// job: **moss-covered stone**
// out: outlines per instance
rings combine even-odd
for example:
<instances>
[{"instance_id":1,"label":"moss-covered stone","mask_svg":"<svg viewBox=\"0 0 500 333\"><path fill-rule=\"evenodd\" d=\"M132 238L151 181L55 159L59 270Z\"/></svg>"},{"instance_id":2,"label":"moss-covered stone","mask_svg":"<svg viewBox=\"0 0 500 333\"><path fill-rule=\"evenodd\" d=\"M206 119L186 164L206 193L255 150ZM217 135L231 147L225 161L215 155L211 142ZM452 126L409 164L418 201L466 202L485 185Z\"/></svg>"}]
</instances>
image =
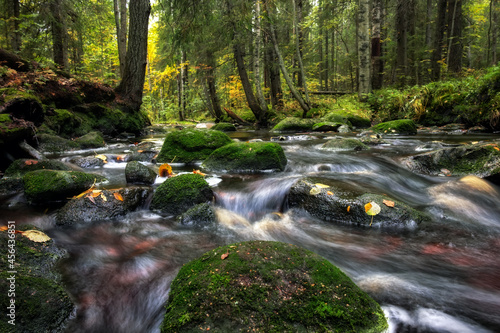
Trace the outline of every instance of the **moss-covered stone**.
<instances>
[{"instance_id":1,"label":"moss-covered stone","mask_svg":"<svg viewBox=\"0 0 500 333\"><path fill-rule=\"evenodd\" d=\"M56 201L63 201L81 193L91 187L94 183L103 181L105 179L102 176L76 171L37 170L26 173L23 178L24 189L27 200L32 203L42 203Z\"/></svg>"},{"instance_id":2,"label":"moss-covered stone","mask_svg":"<svg viewBox=\"0 0 500 333\"><path fill-rule=\"evenodd\" d=\"M37 170L55 170L70 171L71 169L70 167L62 162L55 160L44 160L22 159L18 159L11 163L9 167L5 171L4 177L23 177L26 173Z\"/></svg>"},{"instance_id":3,"label":"moss-covered stone","mask_svg":"<svg viewBox=\"0 0 500 333\"><path fill-rule=\"evenodd\" d=\"M214 150L232 142L231 138L221 131L188 129L178 131L169 133L166 137L161 150L157 157L157 161L161 163L169 163L175 159L175 162L189 163L206 159Z\"/></svg>"},{"instance_id":4,"label":"moss-covered stone","mask_svg":"<svg viewBox=\"0 0 500 333\"><path fill-rule=\"evenodd\" d=\"M80 147L85 149L90 148L98 148L103 147L106 145L103 137L101 133L94 131L86 134L76 139L75 140L75 141Z\"/></svg>"},{"instance_id":5,"label":"moss-covered stone","mask_svg":"<svg viewBox=\"0 0 500 333\"><path fill-rule=\"evenodd\" d=\"M82 168L98 168L104 166L104 160L100 158L98 158L94 156L86 156L82 157L77 157L71 160L71 164L72 163Z\"/></svg>"},{"instance_id":6,"label":"moss-covered stone","mask_svg":"<svg viewBox=\"0 0 500 333\"><path fill-rule=\"evenodd\" d=\"M326 149L340 151L348 151L353 150L355 151L366 150L370 148L358 139L350 138L340 138L340 137L328 141L324 144L322 145L322 149Z\"/></svg>"},{"instance_id":7,"label":"moss-covered stone","mask_svg":"<svg viewBox=\"0 0 500 333\"><path fill-rule=\"evenodd\" d=\"M34 124L23 120L13 120L9 114L0 114L0 148L5 145L18 142L24 140L28 138L34 134Z\"/></svg>"},{"instance_id":8,"label":"moss-covered stone","mask_svg":"<svg viewBox=\"0 0 500 333\"><path fill-rule=\"evenodd\" d=\"M370 128L375 132L383 134L388 134L413 135L417 134L417 129L416 125L413 120L409 119L403 119L399 120L396 120L380 123Z\"/></svg>"},{"instance_id":9,"label":"moss-covered stone","mask_svg":"<svg viewBox=\"0 0 500 333\"><path fill-rule=\"evenodd\" d=\"M293 117L287 117L281 121L273 127L272 132L304 132L311 131L314 124L318 121L314 119L305 119Z\"/></svg>"},{"instance_id":10,"label":"moss-covered stone","mask_svg":"<svg viewBox=\"0 0 500 333\"><path fill-rule=\"evenodd\" d=\"M0 199L4 197L7 197L18 193L22 193L24 189L23 184L22 178L18 177L4 177L0 179Z\"/></svg>"},{"instance_id":11,"label":"moss-covered stone","mask_svg":"<svg viewBox=\"0 0 500 333\"><path fill-rule=\"evenodd\" d=\"M223 132L227 132L236 131L236 127L231 123L222 123L222 122L215 125L210 129L213 130L218 130Z\"/></svg>"},{"instance_id":12,"label":"moss-covered stone","mask_svg":"<svg viewBox=\"0 0 500 333\"><path fill-rule=\"evenodd\" d=\"M339 127L345 124L346 123L338 122L321 122L313 125L312 130L313 131L337 131Z\"/></svg>"},{"instance_id":13,"label":"moss-covered stone","mask_svg":"<svg viewBox=\"0 0 500 333\"><path fill-rule=\"evenodd\" d=\"M448 170L454 176L475 175L482 178L492 176L500 173L500 147L497 143L488 144L484 144L467 145L456 147L437 149L439 150L416 155L403 159L403 164L413 171L424 174L435 175L443 174L443 169Z\"/></svg>"},{"instance_id":14,"label":"moss-covered stone","mask_svg":"<svg viewBox=\"0 0 500 333\"><path fill-rule=\"evenodd\" d=\"M38 149L43 152L56 153L67 151L78 148L80 146L76 142L61 137L56 135L46 134L40 134L36 137L38 137L39 144Z\"/></svg>"},{"instance_id":15,"label":"moss-covered stone","mask_svg":"<svg viewBox=\"0 0 500 333\"><path fill-rule=\"evenodd\" d=\"M252 241L224 246L205 253L201 258L192 261L182 267L176 278L172 283L161 332L189 332L202 329L214 332L250 332L254 331L269 332L383 332L388 326L382 310L376 302L358 287L339 269L315 253L293 245L276 242Z\"/></svg>"},{"instance_id":16,"label":"moss-covered stone","mask_svg":"<svg viewBox=\"0 0 500 333\"><path fill-rule=\"evenodd\" d=\"M214 226L216 222L216 216L213 208L210 204L206 203L201 203L191 208L182 214L177 217L177 222L184 226L199 228L208 228Z\"/></svg>"},{"instance_id":17,"label":"moss-covered stone","mask_svg":"<svg viewBox=\"0 0 500 333\"><path fill-rule=\"evenodd\" d=\"M130 186L117 190L103 190L94 197L89 197L85 196L71 200L58 211L55 218L57 225L66 226L109 220L119 218L134 210L144 206L151 195L153 190L149 187L141 186Z\"/></svg>"},{"instance_id":18,"label":"moss-covered stone","mask_svg":"<svg viewBox=\"0 0 500 333\"><path fill-rule=\"evenodd\" d=\"M69 319L74 307L68 295L61 284L61 279L55 267L59 259L65 255L65 251L58 248L52 240L44 242L33 242L21 234L15 234L15 248L15 260L10 262L8 256L10 247L8 231L0 231L0 263L2 267L7 268L14 261L14 269L3 269L0 275L0 288L5 291L0 294L0 305L3 310L4 318L0 322L0 332L25 332L29 333L42 332L62 332L64 328L64 323ZM15 275L15 326L8 324L9 317L7 316L11 298L8 294L11 276ZM40 229L29 225L16 225L15 229L19 231L34 230ZM16 270L15 274L7 272Z\"/></svg>"},{"instance_id":19,"label":"moss-covered stone","mask_svg":"<svg viewBox=\"0 0 500 333\"><path fill-rule=\"evenodd\" d=\"M156 172L149 167L137 161L132 161L127 163L125 170L125 175L127 183L140 184L147 184L149 185L154 183L157 175Z\"/></svg>"},{"instance_id":20,"label":"moss-covered stone","mask_svg":"<svg viewBox=\"0 0 500 333\"><path fill-rule=\"evenodd\" d=\"M186 211L190 208L201 203L213 201L213 192L209 185L205 180L203 176L196 174L182 174L168 179L159 186L154 193L150 208L167 214L177 215Z\"/></svg>"},{"instance_id":21,"label":"moss-covered stone","mask_svg":"<svg viewBox=\"0 0 500 333\"><path fill-rule=\"evenodd\" d=\"M216 150L203 162L202 166L208 170L234 172L257 172L267 170L277 170L282 171L286 168L287 160L282 148L279 144L267 142L258 142L246 143L238 142L227 145Z\"/></svg>"}]
</instances>

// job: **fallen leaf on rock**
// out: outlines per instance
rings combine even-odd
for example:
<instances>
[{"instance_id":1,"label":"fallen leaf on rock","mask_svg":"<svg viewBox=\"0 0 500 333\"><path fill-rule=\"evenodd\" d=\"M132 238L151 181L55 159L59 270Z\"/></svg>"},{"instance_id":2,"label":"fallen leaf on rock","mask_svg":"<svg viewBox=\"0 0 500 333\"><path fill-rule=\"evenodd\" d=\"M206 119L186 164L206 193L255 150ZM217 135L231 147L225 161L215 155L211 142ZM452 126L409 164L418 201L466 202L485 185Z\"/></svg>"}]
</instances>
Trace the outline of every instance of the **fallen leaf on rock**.
<instances>
[{"instance_id":1,"label":"fallen leaf on rock","mask_svg":"<svg viewBox=\"0 0 500 333\"><path fill-rule=\"evenodd\" d=\"M395 206L395 202L388 200L383 200L383 202L386 206L390 207L394 207Z\"/></svg>"},{"instance_id":2,"label":"fallen leaf on rock","mask_svg":"<svg viewBox=\"0 0 500 333\"><path fill-rule=\"evenodd\" d=\"M51 240L51 239L49 236L42 232L37 230L29 230L22 232L22 235L35 242L45 242Z\"/></svg>"},{"instance_id":3,"label":"fallen leaf on rock","mask_svg":"<svg viewBox=\"0 0 500 333\"><path fill-rule=\"evenodd\" d=\"M124 200L121 194L117 192L114 192L113 194L116 200L123 201L124 201Z\"/></svg>"},{"instance_id":4,"label":"fallen leaf on rock","mask_svg":"<svg viewBox=\"0 0 500 333\"><path fill-rule=\"evenodd\" d=\"M347 208L347 212L351 212L350 211L351 206L348 206Z\"/></svg>"},{"instance_id":5,"label":"fallen leaf on rock","mask_svg":"<svg viewBox=\"0 0 500 333\"><path fill-rule=\"evenodd\" d=\"M310 195L316 195L320 193L321 193L321 189L319 187L313 186L315 187L312 187L310 191Z\"/></svg>"},{"instance_id":6,"label":"fallen leaf on rock","mask_svg":"<svg viewBox=\"0 0 500 333\"><path fill-rule=\"evenodd\" d=\"M333 195L334 193L330 191L327 191L327 195Z\"/></svg>"},{"instance_id":7,"label":"fallen leaf on rock","mask_svg":"<svg viewBox=\"0 0 500 333\"><path fill-rule=\"evenodd\" d=\"M318 183L314 184L316 187L323 188L329 188L330 186L324 184Z\"/></svg>"},{"instance_id":8,"label":"fallen leaf on rock","mask_svg":"<svg viewBox=\"0 0 500 333\"><path fill-rule=\"evenodd\" d=\"M105 193L100 193L100 197L101 197L103 201L107 201L107 199L105 195L103 194Z\"/></svg>"},{"instance_id":9,"label":"fallen leaf on rock","mask_svg":"<svg viewBox=\"0 0 500 333\"><path fill-rule=\"evenodd\" d=\"M206 176L206 174L201 172L200 170L193 170L193 174L198 174L202 176Z\"/></svg>"},{"instance_id":10,"label":"fallen leaf on rock","mask_svg":"<svg viewBox=\"0 0 500 333\"><path fill-rule=\"evenodd\" d=\"M107 162L107 158L106 156L101 154L102 155L95 155L95 158L101 159L104 163L109 163Z\"/></svg>"},{"instance_id":11,"label":"fallen leaf on rock","mask_svg":"<svg viewBox=\"0 0 500 333\"><path fill-rule=\"evenodd\" d=\"M25 163L25 165L33 165L38 163L38 161L36 160L26 160Z\"/></svg>"},{"instance_id":12,"label":"fallen leaf on rock","mask_svg":"<svg viewBox=\"0 0 500 333\"><path fill-rule=\"evenodd\" d=\"M159 168L159 176L162 177L170 177L173 175L172 171L172 167L167 163L163 163Z\"/></svg>"},{"instance_id":13,"label":"fallen leaf on rock","mask_svg":"<svg viewBox=\"0 0 500 333\"><path fill-rule=\"evenodd\" d=\"M92 203L96 204L95 199L90 195L86 196L86 198L88 198Z\"/></svg>"},{"instance_id":14,"label":"fallen leaf on rock","mask_svg":"<svg viewBox=\"0 0 500 333\"><path fill-rule=\"evenodd\" d=\"M381 210L381 207L375 202L373 201L366 204L365 205L365 211L367 214L372 216L370 224L371 227L373 220L373 216L378 214Z\"/></svg>"},{"instance_id":15,"label":"fallen leaf on rock","mask_svg":"<svg viewBox=\"0 0 500 333\"><path fill-rule=\"evenodd\" d=\"M227 258L229 254L227 253L225 253L221 255L221 259L223 260Z\"/></svg>"}]
</instances>

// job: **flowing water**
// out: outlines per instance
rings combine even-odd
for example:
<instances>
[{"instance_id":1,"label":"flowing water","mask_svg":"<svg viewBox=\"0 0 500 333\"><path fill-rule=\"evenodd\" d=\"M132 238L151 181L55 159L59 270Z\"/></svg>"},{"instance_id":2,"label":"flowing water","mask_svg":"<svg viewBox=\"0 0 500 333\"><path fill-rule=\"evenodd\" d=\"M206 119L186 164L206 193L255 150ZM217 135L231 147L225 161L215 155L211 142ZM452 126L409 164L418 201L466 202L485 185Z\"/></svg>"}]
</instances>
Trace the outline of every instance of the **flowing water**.
<instances>
[{"instance_id":1,"label":"flowing water","mask_svg":"<svg viewBox=\"0 0 500 333\"><path fill-rule=\"evenodd\" d=\"M44 207L27 207L21 195L11 198L0 206L0 213L5 219L42 226L69 254L60 267L67 289L77 304L77 311L68 328L68 332L158 332L171 282L183 264L218 246L245 240L274 240L296 244L320 254L340 268L381 304L390 322L390 332L500 332L500 188L477 178L432 177L415 174L402 167L398 158L439 147L474 141L498 139L498 136L421 136L389 138L387 143L362 152L335 152L318 149L328 137L322 136L296 135L281 143L289 162L285 172L255 175L210 174L206 177L216 194L217 227L202 230L178 226L173 217L160 216L146 209L139 210L115 221L106 221L69 229L54 228L53 210L45 211ZM433 216L435 228L382 229L375 218L372 228L330 224L316 219L301 210L287 208L286 195L293 183L305 176L309 176L354 195L369 193L385 194ZM125 186L124 163L110 162L105 167L91 170L110 178L109 187ZM268 132L240 132L232 135L239 140L260 139L271 140ZM131 148L128 143L114 143L100 154L124 154ZM88 150L55 157L65 162L76 155L93 154ZM174 173L191 172L193 168L173 163ZM163 138L144 138L160 147Z\"/></svg>"}]
</instances>

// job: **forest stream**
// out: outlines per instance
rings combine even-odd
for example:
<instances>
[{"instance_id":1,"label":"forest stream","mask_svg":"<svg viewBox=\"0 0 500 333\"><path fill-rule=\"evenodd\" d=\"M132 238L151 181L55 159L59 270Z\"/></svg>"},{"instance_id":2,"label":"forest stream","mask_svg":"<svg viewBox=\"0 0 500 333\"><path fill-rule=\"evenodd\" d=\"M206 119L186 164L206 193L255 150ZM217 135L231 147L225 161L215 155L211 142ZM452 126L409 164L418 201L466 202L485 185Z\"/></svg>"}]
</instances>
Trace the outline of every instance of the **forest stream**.
<instances>
[{"instance_id":1,"label":"forest stream","mask_svg":"<svg viewBox=\"0 0 500 333\"><path fill-rule=\"evenodd\" d=\"M78 309L67 328L72 332L159 332L170 284L183 264L218 246L246 240L272 240L291 243L316 252L344 271L352 280L381 304L390 323L390 332L500 332L500 187L479 178L467 181L451 176L423 176L405 169L400 162L400 158L443 146L474 142L499 140L500 135L426 135L387 137L386 143L365 151L335 152L319 149L330 134L295 134L280 141L289 162L284 172L255 174L207 174L206 179L215 192L218 224L215 228L195 229L177 224L175 218L156 214L144 207L116 221L105 221L72 228L55 227L54 208L28 206L21 195L10 198L0 204L0 215L6 220L42 227L70 255L59 265L64 282ZM294 182L305 177L313 177L323 183L351 192L385 194L433 217L434 229L414 226L382 228L375 215L371 227L321 221L298 209L289 209L286 196ZM110 179L102 188L127 187L124 173L126 163L109 160L103 167L89 170ZM131 148L131 142L109 142L105 149L67 152L50 158L67 161L74 157L98 154L115 155L126 154ZM269 131L232 132L232 138L244 141L259 139L266 141L273 139ZM173 161L173 173L191 172L201 166L186 166ZM165 137L152 136L141 139L154 143L159 151ZM158 177L154 187L166 179Z\"/></svg>"}]
</instances>

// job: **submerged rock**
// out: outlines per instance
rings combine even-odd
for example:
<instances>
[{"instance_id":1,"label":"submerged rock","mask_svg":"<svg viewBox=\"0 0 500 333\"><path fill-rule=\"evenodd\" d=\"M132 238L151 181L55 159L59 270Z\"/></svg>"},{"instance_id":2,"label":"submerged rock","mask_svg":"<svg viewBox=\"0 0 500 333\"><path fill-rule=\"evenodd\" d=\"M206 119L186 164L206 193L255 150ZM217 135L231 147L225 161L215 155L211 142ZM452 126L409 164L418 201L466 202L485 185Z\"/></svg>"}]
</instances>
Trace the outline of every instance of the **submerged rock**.
<instances>
[{"instance_id":1,"label":"submerged rock","mask_svg":"<svg viewBox=\"0 0 500 333\"><path fill-rule=\"evenodd\" d=\"M242 143L238 142L227 145L214 151L202 164L203 168L214 171L241 172L256 172L268 170L274 170L283 171L287 163L287 159L281 146L277 143L263 142Z\"/></svg>"},{"instance_id":2,"label":"submerged rock","mask_svg":"<svg viewBox=\"0 0 500 333\"><path fill-rule=\"evenodd\" d=\"M258 331L267 332L317 332L321 331L350 332L384 332L388 325L381 307L369 296L358 287L340 270L325 259L314 253L294 245L277 242L259 241L251 241L219 247L184 265L172 283L161 332L186 332L200 329L224 332Z\"/></svg>"},{"instance_id":3,"label":"submerged rock","mask_svg":"<svg viewBox=\"0 0 500 333\"><path fill-rule=\"evenodd\" d=\"M21 234L17 233L14 238L8 238L11 233L3 230L0 234L0 256L3 267L0 277L0 287L4 292L0 294L0 305L3 310L4 317L0 322L0 332L25 332L29 333L48 332L63 332L65 323L69 318L74 309L72 301L62 285L60 276L55 267L58 261L65 255L65 251L57 247L53 240L41 242L34 242ZM15 299L15 326L8 323L10 310L8 308L11 304L11 299ZM29 225L16 225L17 231L38 230L37 228ZM11 282L15 283L15 296L11 298L8 292L11 288ZM9 260L8 254L10 248L15 248L15 259ZM9 262L15 262L15 267L8 268ZM16 271L15 275L8 271ZM16 247L9 247L13 243ZM15 280L9 279L14 276ZM9 240L16 240L12 243Z\"/></svg>"},{"instance_id":4,"label":"submerged rock","mask_svg":"<svg viewBox=\"0 0 500 333\"><path fill-rule=\"evenodd\" d=\"M213 226L216 222L216 216L213 208L210 204L206 203L201 203L191 208L184 213L177 217L178 223L184 226L199 228L203 228Z\"/></svg>"},{"instance_id":5,"label":"submerged rock","mask_svg":"<svg viewBox=\"0 0 500 333\"><path fill-rule=\"evenodd\" d=\"M417 127L413 120L409 119L402 119L400 120L396 120L380 123L370 128L377 133L385 134L392 135L390 134L399 135L417 135Z\"/></svg>"},{"instance_id":6,"label":"submerged rock","mask_svg":"<svg viewBox=\"0 0 500 333\"><path fill-rule=\"evenodd\" d=\"M483 144L467 145L456 147L445 148L434 151L408 157L402 160L403 165L415 172L430 175L444 175L449 174L453 176L457 176L474 175L482 178L492 176L500 173L500 149L498 144L494 143L489 144L481 143Z\"/></svg>"},{"instance_id":7,"label":"submerged rock","mask_svg":"<svg viewBox=\"0 0 500 333\"><path fill-rule=\"evenodd\" d=\"M147 201L153 190L149 187L129 187L116 190L103 190L99 192L95 191L79 198L72 199L56 213L56 224L65 226L113 219L124 216L128 213L146 205Z\"/></svg>"},{"instance_id":8,"label":"submerged rock","mask_svg":"<svg viewBox=\"0 0 500 333\"><path fill-rule=\"evenodd\" d=\"M209 185L205 180L203 176L196 174L184 174L169 178L158 187L154 193L150 208L166 214L178 215L198 204L212 201L214 196L213 192Z\"/></svg>"},{"instance_id":9,"label":"submerged rock","mask_svg":"<svg viewBox=\"0 0 500 333\"><path fill-rule=\"evenodd\" d=\"M127 183L138 184L145 184L150 185L154 183L157 175L156 172L149 167L137 161L132 161L127 163L125 170L125 175Z\"/></svg>"},{"instance_id":10,"label":"submerged rock","mask_svg":"<svg viewBox=\"0 0 500 333\"><path fill-rule=\"evenodd\" d=\"M74 171L39 170L25 173L23 178L25 197L31 203L44 203L56 201L63 201L81 193L91 187L94 183L104 181L103 177L99 175L89 174L82 172Z\"/></svg>"},{"instance_id":11,"label":"submerged rock","mask_svg":"<svg viewBox=\"0 0 500 333\"><path fill-rule=\"evenodd\" d=\"M231 138L221 131L209 130L184 129L179 131L169 133L166 137L161 150L157 157L157 161L161 163L170 163L173 161L183 163L190 163L206 159L214 150L232 142Z\"/></svg>"},{"instance_id":12,"label":"submerged rock","mask_svg":"<svg viewBox=\"0 0 500 333\"><path fill-rule=\"evenodd\" d=\"M357 196L356 194L343 192L342 190L333 187L327 188L323 188L316 185L309 179L303 179L296 182L291 188L288 195L288 204L290 208L300 208L306 211L313 216L324 221L342 224L352 224L362 226L369 226L372 222L375 226L395 228L404 228L413 229L422 223L428 222L432 219L427 214L420 212L404 203L387 196L369 193ZM365 205L371 202L375 202L381 209L379 213L372 218L365 212ZM389 205L384 204L385 200Z\"/></svg>"}]
</instances>

